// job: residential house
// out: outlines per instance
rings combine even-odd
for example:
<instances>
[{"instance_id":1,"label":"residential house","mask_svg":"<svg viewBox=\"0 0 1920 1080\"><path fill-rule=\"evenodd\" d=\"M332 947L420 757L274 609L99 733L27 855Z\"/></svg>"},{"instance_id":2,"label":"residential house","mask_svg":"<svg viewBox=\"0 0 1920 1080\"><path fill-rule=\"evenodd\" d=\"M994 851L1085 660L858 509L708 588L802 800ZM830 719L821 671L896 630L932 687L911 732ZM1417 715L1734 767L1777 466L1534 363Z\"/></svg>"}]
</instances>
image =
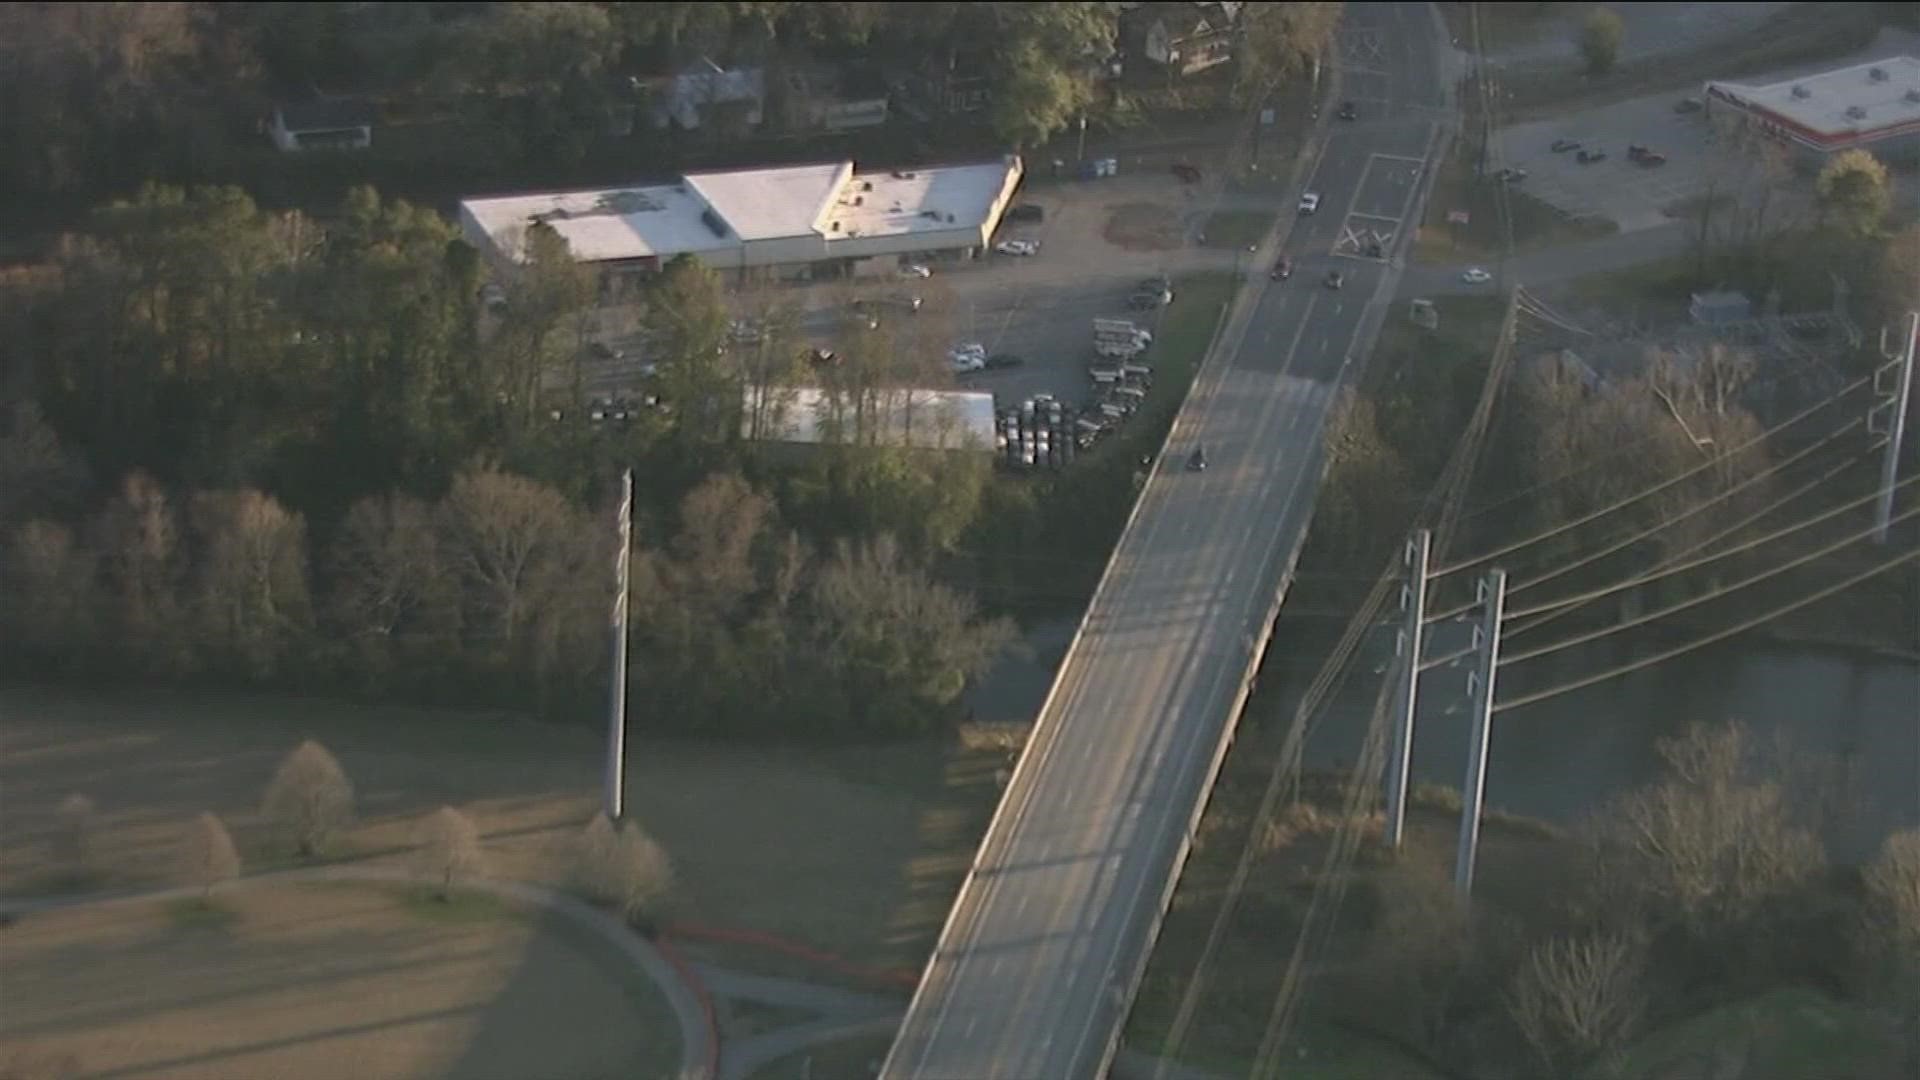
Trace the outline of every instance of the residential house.
<instances>
[{"instance_id":1,"label":"residential house","mask_svg":"<svg viewBox=\"0 0 1920 1080\"><path fill-rule=\"evenodd\" d=\"M317 150L366 149L371 146L376 110L367 103L346 99L316 97L305 101L283 103L275 106L267 130L274 144L284 152L303 152Z\"/></svg>"},{"instance_id":2,"label":"residential house","mask_svg":"<svg viewBox=\"0 0 1920 1080\"><path fill-rule=\"evenodd\" d=\"M1230 61L1239 32L1240 3L1218 2L1168 2L1140 4L1123 14L1123 35L1131 52L1175 77L1188 77Z\"/></svg>"}]
</instances>

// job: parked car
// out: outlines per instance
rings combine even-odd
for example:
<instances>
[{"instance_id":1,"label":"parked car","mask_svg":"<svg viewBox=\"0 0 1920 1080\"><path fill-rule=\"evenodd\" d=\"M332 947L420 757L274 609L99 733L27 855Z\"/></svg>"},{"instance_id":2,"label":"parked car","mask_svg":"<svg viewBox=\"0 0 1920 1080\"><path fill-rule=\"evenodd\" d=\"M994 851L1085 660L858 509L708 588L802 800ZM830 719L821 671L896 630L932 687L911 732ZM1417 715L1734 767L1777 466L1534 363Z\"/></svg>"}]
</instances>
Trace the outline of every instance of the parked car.
<instances>
[{"instance_id":1,"label":"parked car","mask_svg":"<svg viewBox=\"0 0 1920 1080\"><path fill-rule=\"evenodd\" d=\"M1177 163L1170 167L1172 174L1181 181L1188 184L1197 183L1202 179L1202 171L1193 165L1185 163Z\"/></svg>"},{"instance_id":2,"label":"parked car","mask_svg":"<svg viewBox=\"0 0 1920 1080\"><path fill-rule=\"evenodd\" d=\"M1325 280L1325 287L1332 290L1339 290L1343 288L1344 280L1344 276L1341 271L1335 270L1329 272Z\"/></svg>"},{"instance_id":3,"label":"parked car","mask_svg":"<svg viewBox=\"0 0 1920 1080\"><path fill-rule=\"evenodd\" d=\"M930 278L932 274L931 268L922 264L908 264L902 268L902 276L921 279Z\"/></svg>"},{"instance_id":4,"label":"parked car","mask_svg":"<svg viewBox=\"0 0 1920 1080\"><path fill-rule=\"evenodd\" d=\"M1483 284L1492 280L1492 274L1481 268L1476 267L1467 269L1462 275L1462 281L1469 284Z\"/></svg>"},{"instance_id":5,"label":"parked car","mask_svg":"<svg viewBox=\"0 0 1920 1080\"><path fill-rule=\"evenodd\" d=\"M1157 292L1167 294L1167 302L1171 302L1172 296L1172 286L1171 279L1162 273L1156 276L1144 279L1136 285L1135 290L1142 292Z\"/></svg>"},{"instance_id":6,"label":"parked car","mask_svg":"<svg viewBox=\"0 0 1920 1080\"><path fill-rule=\"evenodd\" d=\"M1317 192L1306 192L1301 197L1299 204L1299 213L1303 215L1310 215L1316 213L1322 197Z\"/></svg>"},{"instance_id":7,"label":"parked car","mask_svg":"<svg viewBox=\"0 0 1920 1080\"><path fill-rule=\"evenodd\" d=\"M1357 119L1357 109L1355 105L1352 101L1345 101L1340 106L1338 112L1338 118L1344 121L1352 121Z\"/></svg>"},{"instance_id":8,"label":"parked car","mask_svg":"<svg viewBox=\"0 0 1920 1080\"><path fill-rule=\"evenodd\" d=\"M1011 208L1006 215L1006 219L1011 222L1034 223L1041 223L1044 219L1044 211L1041 206L1034 204L1022 204Z\"/></svg>"},{"instance_id":9,"label":"parked car","mask_svg":"<svg viewBox=\"0 0 1920 1080\"><path fill-rule=\"evenodd\" d=\"M819 348L810 348L808 352L808 361L817 366L831 366L838 362L838 354L831 349Z\"/></svg>"},{"instance_id":10,"label":"parked car","mask_svg":"<svg viewBox=\"0 0 1920 1080\"><path fill-rule=\"evenodd\" d=\"M1039 246L1037 241L1021 239L1010 239L1002 241L995 245L994 251L999 254L1007 256L1030 256L1037 253Z\"/></svg>"},{"instance_id":11,"label":"parked car","mask_svg":"<svg viewBox=\"0 0 1920 1080\"><path fill-rule=\"evenodd\" d=\"M1275 263L1270 272L1270 279L1275 280L1286 280L1290 278L1293 268L1292 259L1283 255Z\"/></svg>"},{"instance_id":12,"label":"parked car","mask_svg":"<svg viewBox=\"0 0 1920 1080\"><path fill-rule=\"evenodd\" d=\"M1663 154L1645 146L1634 145L1629 147L1628 154L1629 159L1643 166L1650 167L1662 165L1667 162L1667 157Z\"/></svg>"},{"instance_id":13,"label":"parked car","mask_svg":"<svg viewBox=\"0 0 1920 1080\"><path fill-rule=\"evenodd\" d=\"M1156 310L1166 303L1166 294L1161 292L1139 291L1131 294L1128 298L1126 305L1129 310L1141 311Z\"/></svg>"},{"instance_id":14,"label":"parked car","mask_svg":"<svg viewBox=\"0 0 1920 1080\"><path fill-rule=\"evenodd\" d=\"M957 374L965 374L983 370L987 365L986 358L982 355L970 353L962 354L949 354L950 369Z\"/></svg>"},{"instance_id":15,"label":"parked car","mask_svg":"<svg viewBox=\"0 0 1920 1080\"><path fill-rule=\"evenodd\" d=\"M1598 162L1606 159L1607 155L1603 150L1593 149L1582 149L1576 157L1580 164L1589 164Z\"/></svg>"},{"instance_id":16,"label":"parked car","mask_svg":"<svg viewBox=\"0 0 1920 1080\"><path fill-rule=\"evenodd\" d=\"M1555 153L1561 153L1581 149L1581 144L1579 141L1570 139L1560 139L1554 141L1551 145L1551 151Z\"/></svg>"}]
</instances>

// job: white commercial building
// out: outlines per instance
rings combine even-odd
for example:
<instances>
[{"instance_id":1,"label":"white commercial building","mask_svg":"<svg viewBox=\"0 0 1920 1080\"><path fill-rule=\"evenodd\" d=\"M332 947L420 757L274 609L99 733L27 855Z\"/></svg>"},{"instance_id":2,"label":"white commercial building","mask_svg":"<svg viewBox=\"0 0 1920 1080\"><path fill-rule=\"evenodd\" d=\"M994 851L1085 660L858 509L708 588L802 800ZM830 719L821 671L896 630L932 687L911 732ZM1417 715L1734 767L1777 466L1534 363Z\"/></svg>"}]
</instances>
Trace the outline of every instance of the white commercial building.
<instances>
[{"instance_id":1,"label":"white commercial building","mask_svg":"<svg viewBox=\"0 0 1920 1080\"><path fill-rule=\"evenodd\" d=\"M992 393L899 388L882 390L865 400L816 387L748 388L743 392L742 437L750 441L802 444L858 444L936 450L993 450L995 437L995 407Z\"/></svg>"},{"instance_id":2,"label":"white commercial building","mask_svg":"<svg viewBox=\"0 0 1920 1080\"><path fill-rule=\"evenodd\" d=\"M787 278L890 272L909 262L972 257L986 248L1024 173L1020 158L1011 156L994 162L863 173L851 162L685 174L678 182L651 186L468 199L460 203L460 223L466 238L495 260L510 262L522 259L527 228L543 222L565 238L577 259L598 264L612 274L651 272L678 255L690 255L721 271L764 272Z\"/></svg>"},{"instance_id":3,"label":"white commercial building","mask_svg":"<svg viewBox=\"0 0 1920 1080\"><path fill-rule=\"evenodd\" d=\"M1899 56L1764 85L1749 85L1732 82L1709 82L1704 89L1709 112L1730 109L1749 117L1771 136L1793 148L1803 161L1816 166L1832 153L1855 148L1865 148L1884 160L1913 157L1920 148L1920 58Z\"/></svg>"}]
</instances>

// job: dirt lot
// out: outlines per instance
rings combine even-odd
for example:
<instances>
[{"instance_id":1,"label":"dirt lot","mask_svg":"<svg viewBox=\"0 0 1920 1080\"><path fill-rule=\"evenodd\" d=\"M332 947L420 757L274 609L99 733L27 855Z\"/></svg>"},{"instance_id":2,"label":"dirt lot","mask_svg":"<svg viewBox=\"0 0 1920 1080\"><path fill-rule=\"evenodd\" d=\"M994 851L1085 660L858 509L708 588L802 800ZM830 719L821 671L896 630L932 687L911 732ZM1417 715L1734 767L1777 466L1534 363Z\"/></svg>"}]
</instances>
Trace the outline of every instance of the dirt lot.
<instances>
[{"instance_id":1,"label":"dirt lot","mask_svg":"<svg viewBox=\"0 0 1920 1080\"><path fill-rule=\"evenodd\" d=\"M0 979L0 1062L11 1051L73 1056L90 1077L238 1078L438 1077L452 1080L562 1076L585 1078L665 1074L677 1058L677 1034L656 991L617 959L540 916L504 910L462 920L427 919L390 887L309 884L235 888L217 900L233 916L219 926L185 925L166 905L112 906L35 915L6 930L4 979Z\"/></svg>"},{"instance_id":2,"label":"dirt lot","mask_svg":"<svg viewBox=\"0 0 1920 1080\"><path fill-rule=\"evenodd\" d=\"M208 808L228 819L251 868L267 865L267 838L256 816L257 800L278 759L301 738L314 736L334 750L357 785L363 824L348 837L342 854L398 853L409 845L416 816L444 803L466 808L484 833L495 876L552 881L561 873L563 844L597 806L602 743L590 728L546 726L522 720L264 696L154 692L94 696L67 690L0 690L0 817L0 892L45 890L54 806L69 792L84 791L99 803L98 863L112 871L103 886L166 882L180 824ZM628 809L672 854L679 882L674 914L688 920L786 935L863 963L919 966L993 803L995 756L926 744L831 750L753 750L666 744L640 737L629 744ZM645 706L635 704L634 729L645 731Z\"/></svg>"}]
</instances>

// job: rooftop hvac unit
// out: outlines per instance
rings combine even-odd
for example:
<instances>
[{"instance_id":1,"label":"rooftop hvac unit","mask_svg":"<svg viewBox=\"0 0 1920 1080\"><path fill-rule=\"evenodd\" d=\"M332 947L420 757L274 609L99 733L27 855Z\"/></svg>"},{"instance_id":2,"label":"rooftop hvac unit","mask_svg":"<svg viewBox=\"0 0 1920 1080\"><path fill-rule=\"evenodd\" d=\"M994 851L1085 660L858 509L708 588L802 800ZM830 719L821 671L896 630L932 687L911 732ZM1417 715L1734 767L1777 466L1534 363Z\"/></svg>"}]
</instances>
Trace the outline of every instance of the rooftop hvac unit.
<instances>
[{"instance_id":1,"label":"rooftop hvac unit","mask_svg":"<svg viewBox=\"0 0 1920 1080\"><path fill-rule=\"evenodd\" d=\"M702 210L701 220L717 238L725 239L730 234L726 225L712 209Z\"/></svg>"},{"instance_id":2,"label":"rooftop hvac unit","mask_svg":"<svg viewBox=\"0 0 1920 1080\"><path fill-rule=\"evenodd\" d=\"M1903 99L1910 103L1920 104L1920 88L1907 89Z\"/></svg>"},{"instance_id":3,"label":"rooftop hvac unit","mask_svg":"<svg viewBox=\"0 0 1920 1080\"><path fill-rule=\"evenodd\" d=\"M838 220L830 222L830 231L835 232L840 232L841 224Z\"/></svg>"},{"instance_id":4,"label":"rooftop hvac unit","mask_svg":"<svg viewBox=\"0 0 1920 1080\"><path fill-rule=\"evenodd\" d=\"M873 191L873 185L871 181L863 181L861 190L868 192Z\"/></svg>"},{"instance_id":5,"label":"rooftop hvac unit","mask_svg":"<svg viewBox=\"0 0 1920 1080\"><path fill-rule=\"evenodd\" d=\"M864 206L864 196L855 196L854 203L855 206Z\"/></svg>"},{"instance_id":6,"label":"rooftop hvac unit","mask_svg":"<svg viewBox=\"0 0 1920 1080\"><path fill-rule=\"evenodd\" d=\"M1870 69L1869 74L1870 81L1875 82L1883 82L1888 80L1889 76L1885 69L1876 66Z\"/></svg>"},{"instance_id":7,"label":"rooftop hvac unit","mask_svg":"<svg viewBox=\"0 0 1920 1080\"><path fill-rule=\"evenodd\" d=\"M1856 105L1846 108L1845 115L1850 119L1859 120L1865 118L1867 114L1866 109L1861 106Z\"/></svg>"},{"instance_id":8,"label":"rooftop hvac unit","mask_svg":"<svg viewBox=\"0 0 1920 1080\"><path fill-rule=\"evenodd\" d=\"M1801 85L1795 85L1791 91L1791 95L1797 99L1805 99L1811 97L1811 91Z\"/></svg>"},{"instance_id":9,"label":"rooftop hvac unit","mask_svg":"<svg viewBox=\"0 0 1920 1080\"><path fill-rule=\"evenodd\" d=\"M945 219L947 224L954 224L956 220L955 215L948 213Z\"/></svg>"}]
</instances>

